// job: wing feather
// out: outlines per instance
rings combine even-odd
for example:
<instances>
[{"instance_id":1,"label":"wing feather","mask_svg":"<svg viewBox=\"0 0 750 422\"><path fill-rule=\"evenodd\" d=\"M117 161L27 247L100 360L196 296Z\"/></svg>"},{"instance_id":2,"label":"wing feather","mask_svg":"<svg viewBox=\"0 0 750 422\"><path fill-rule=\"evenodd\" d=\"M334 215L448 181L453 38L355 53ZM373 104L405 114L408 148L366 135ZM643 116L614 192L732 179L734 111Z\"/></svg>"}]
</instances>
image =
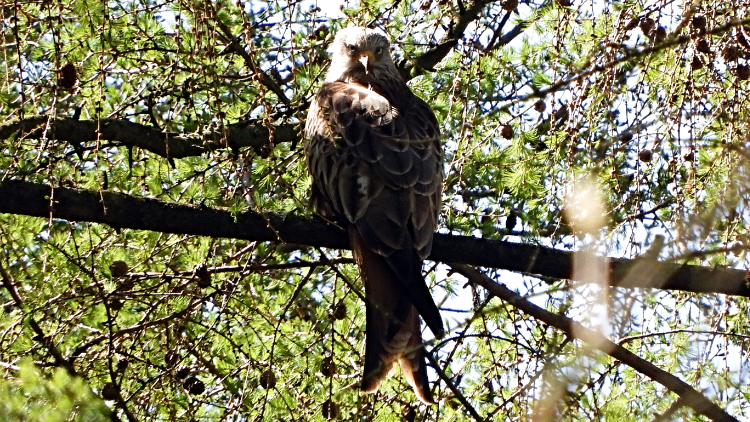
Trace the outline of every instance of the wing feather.
<instances>
[{"instance_id":1,"label":"wing feather","mask_svg":"<svg viewBox=\"0 0 750 422\"><path fill-rule=\"evenodd\" d=\"M437 121L428 105L409 91L403 83L399 85L389 79L381 84L371 83L369 88L357 83L333 82L324 84L311 105L305 130L308 166L318 186L317 193L325 198L312 198L319 209L328 208L359 228L366 242L385 256L405 247L416 247L419 257L424 258L429 254L434 231L436 227L442 188L442 146Z\"/></svg>"}]
</instances>

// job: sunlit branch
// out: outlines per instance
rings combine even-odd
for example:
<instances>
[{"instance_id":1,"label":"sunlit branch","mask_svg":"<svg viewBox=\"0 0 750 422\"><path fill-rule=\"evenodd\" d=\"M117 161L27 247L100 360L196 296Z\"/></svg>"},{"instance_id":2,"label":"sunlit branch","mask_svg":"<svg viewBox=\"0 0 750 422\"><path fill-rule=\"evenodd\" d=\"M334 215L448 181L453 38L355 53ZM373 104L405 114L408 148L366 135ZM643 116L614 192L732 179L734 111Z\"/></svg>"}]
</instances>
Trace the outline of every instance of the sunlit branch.
<instances>
[{"instance_id":1,"label":"sunlit branch","mask_svg":"<svg viewBox=\"0 0 750 422\"><path fill-rule=\"evenodd\" d=\"M19 138L41 139L45 134L50 139L69 142L73 145L104 140L118 142L125 146L137 147L163 157L176 159L201 155L215 149L228 148L235 150L243 147L262 148L268 145L270 137L269 129L253 121L238 123L225 126L225 130L205 133L201 136L187 136L162 132L156 128L121 119L79 120L72 118L61 118L55 119L45 116L34 116L18 120L14 120L0 125L0 140L6 140L12 137ZM273 137L274 143L294 142L299 140L299 135L292 124L274 126Z\"/></svg>"},{"instance_id":2,"label":"sunlit branch","mask_svg":"<svg viewBox=\"0 0 750 422\"><path fill-rule=\"evenodd\" d=\"M335 225L318 218L249 211L236 216L227 210L186 205L112 192L97 192L58 187L22 181L0 181L0 212L50 218L106 224L113 227L171 233L261 241L270 241L338 249L349 249L347 234ZM572 261L575 253L542 246L443 234L436 234L430 259L439 262L453 262L545 276L560 279L571 279ZM727 268L675 264L646 259L609 259L610 285L614 287L677 290L701 293L719 293L750 297L746 271Z\"/></svg>"}]
</instances>

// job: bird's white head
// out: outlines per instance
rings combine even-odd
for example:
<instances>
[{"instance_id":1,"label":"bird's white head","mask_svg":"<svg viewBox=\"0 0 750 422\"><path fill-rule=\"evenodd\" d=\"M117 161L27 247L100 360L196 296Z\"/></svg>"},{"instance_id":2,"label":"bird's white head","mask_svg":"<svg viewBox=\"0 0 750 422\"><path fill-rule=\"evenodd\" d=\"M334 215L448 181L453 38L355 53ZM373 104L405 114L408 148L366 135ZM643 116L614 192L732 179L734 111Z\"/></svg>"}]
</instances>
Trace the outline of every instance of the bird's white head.
<instances>
[{"instance_id":1,"label":"bird's white head","mask_svg":"<svg viewBox=\"0 0 750 422\"><path fill-rule=\"evenodd\" d=\"M348 27L338 32L333 43L332 50L333 54L330 68L326 77L326 82L332 82L349 78L358 74L366 74L372 72L384 71L389 73L398 75L390 54L390 44L385 34L378 30L362 27Z\"/></svg>"}]
</instances>

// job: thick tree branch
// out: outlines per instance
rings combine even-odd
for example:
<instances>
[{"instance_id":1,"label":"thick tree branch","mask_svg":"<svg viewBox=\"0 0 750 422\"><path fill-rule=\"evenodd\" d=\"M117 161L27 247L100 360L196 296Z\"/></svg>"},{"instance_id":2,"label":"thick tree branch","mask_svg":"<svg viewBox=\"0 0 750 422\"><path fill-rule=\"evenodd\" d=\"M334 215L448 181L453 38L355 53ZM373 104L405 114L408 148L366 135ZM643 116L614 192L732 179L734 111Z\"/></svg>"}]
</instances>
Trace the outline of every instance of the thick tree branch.
<instances>
[{"instance_id":1,"label":"thick tree branch","mask_svg":"<svg viewBox=\"0 0 750 422\"><path fill-rule=\"evenodd\" d=\"M530 302L523 297L478 271L463 264L451 264L452 269L463 275L473 284L483 287L491 294L498 297L535 318L549 325L566 332L569 336L582 340L661 384L679 396L683 404L689 406L697 412L715 421L737 421L737 420L688 384L668 372L661 369L631 352L625 348L612 342L599 332L585 327L579 323L562 315L552 313Z\"/></svg>"},{"instance_id":2,"label":"thick tree branch","mask_svg":"<svg viewBox=\"0 0 750 422\"><path fill-rule=\"evenodd\" d=\"M113 227L156 231L160 232L265 241L275 241L320 247L343 249L349 248L348 238L343 230L321 219L271 213L246 212L234 218L229 211L167 202L112 192L99 192L62 188L22 181L0 181L0 213L6 213L108 224ZM560 279L570 279L572 275L572 260L575 253L546 247L470 237L437 234L430 259L442 262L452 262L540 275ZM715 268L659 262L648 259L610 259L610 285L627 288L653 288L704 293L720 293L750 297L750 288L746 271L719 267Z\"/></svg>"},{"instance_id":3,"label":"thick tree branch","mask_svg":"<svg viewBox=\"0 0 750 422\"><path fill-rule=\"evenodd\" d=\"M191 156L198 156L211 150L228 147L234 149L245 147L261 148L268 145L270 133L268 128L254 122L245 122L227 125L224 132L211 132L200 136L181 136L177 134L165 133L156 128L121 119L79 120L71 118L51 119L46 116L36 116L18 120L14 120L0 125L0 141L14 137L41 138L45 129L47 138L68 142L74 145L100 140L118 142L124 145L138 147L163 157L178 159ZM274 127L274 143L299 141L300 137L293 125L287 124Z\"/></svg>"}]
</instances>

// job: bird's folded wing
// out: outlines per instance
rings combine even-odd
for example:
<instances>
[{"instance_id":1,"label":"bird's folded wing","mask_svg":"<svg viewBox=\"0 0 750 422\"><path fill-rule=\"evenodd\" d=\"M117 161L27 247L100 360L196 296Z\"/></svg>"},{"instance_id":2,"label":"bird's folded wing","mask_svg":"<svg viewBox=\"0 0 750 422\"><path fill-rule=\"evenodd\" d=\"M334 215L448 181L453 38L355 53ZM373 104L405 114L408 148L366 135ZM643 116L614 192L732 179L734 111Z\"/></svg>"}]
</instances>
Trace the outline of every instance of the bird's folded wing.
<instances>
[{"instance_id":1,"label":"bird's folded wing","mask_svg":"<svg viewBox=\"0 0 750 422\"><path fill-rule=\"evenodd\" d=\"M400 99L388 101L385 96L363 86L351 83L335 82L323 85L311 107L306 128L309 167L319 184L320 192L334 212L345 216L349 222L358 225L367 244L381 254L389 255L396 250L411 247L416 248L420 257L425 258L430 252L432 236L437 223L442 185L442 154L440 137L436 119L426 103L405 89L401 93L383 92L383 94Z\"/></svg>"}]
</instances>

